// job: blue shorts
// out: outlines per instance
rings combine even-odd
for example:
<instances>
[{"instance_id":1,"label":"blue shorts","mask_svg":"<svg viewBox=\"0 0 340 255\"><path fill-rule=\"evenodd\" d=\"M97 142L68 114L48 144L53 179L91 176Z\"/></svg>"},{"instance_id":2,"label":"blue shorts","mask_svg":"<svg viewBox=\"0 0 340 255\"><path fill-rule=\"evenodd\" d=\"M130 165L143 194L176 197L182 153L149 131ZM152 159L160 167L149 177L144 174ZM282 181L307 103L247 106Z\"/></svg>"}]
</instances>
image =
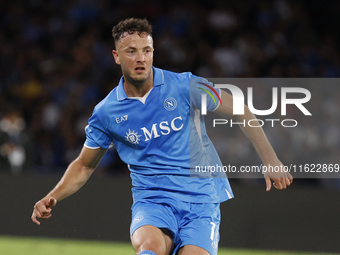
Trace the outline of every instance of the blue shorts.
<instances>
[{"instance_id":1,"label":"blue shorts","mask_svg":"<svg viewBox=\"0 0 340 255\"><path fill-rule=\"evenodd\" d=\"M145 225L151 225L160 228L165 228L171 231L174 242L174 249L172 254L176 253L178 249L186 245L196 245L208 251L212 255L217 255L219 236L220 214L220 203L194 203L171 200L161 203L148 200L141 202L139 201L133 204L132 209L132 220L130 230L131 237L135 230Z\"/></svg>"}]
</instances>

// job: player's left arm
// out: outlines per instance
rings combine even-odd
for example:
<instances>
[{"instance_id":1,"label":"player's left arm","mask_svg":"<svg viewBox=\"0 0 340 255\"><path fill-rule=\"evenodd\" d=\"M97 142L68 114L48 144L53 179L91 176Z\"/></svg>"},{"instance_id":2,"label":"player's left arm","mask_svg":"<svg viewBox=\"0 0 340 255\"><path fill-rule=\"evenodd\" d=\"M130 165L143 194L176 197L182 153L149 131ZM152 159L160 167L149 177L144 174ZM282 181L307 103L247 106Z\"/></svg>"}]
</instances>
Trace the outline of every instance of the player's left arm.
<instances>
[{"instance_id":1,"label":"player's left arm","mask_svg":"<svg viewBox=\"0 0 340 255\"><path fill-rule=\"evenodd\" d=\"M267 138L262 128L259 124L258 127L251 127L247 125L240 125L240 127L252 143L254 146L262 161L265 166L278 166L283 170L283 165L277 156L275 152ZM250 112L248 107L244 104L244 115L233 115L233 97L225 91L221 90L221 98L222 104L216 110L216 112L224 116L230 116L238 122L243 122L248 123L249 120L257 118ZM271 179L275 188L281 190L287 188L292 183L293 179L290 173L284 171L278 172L271 172L267 171L264 175L266 183L266 189L268 192L271 188ZM253 126L257 126L255 123Z\"/></svg>"}]
</instances>

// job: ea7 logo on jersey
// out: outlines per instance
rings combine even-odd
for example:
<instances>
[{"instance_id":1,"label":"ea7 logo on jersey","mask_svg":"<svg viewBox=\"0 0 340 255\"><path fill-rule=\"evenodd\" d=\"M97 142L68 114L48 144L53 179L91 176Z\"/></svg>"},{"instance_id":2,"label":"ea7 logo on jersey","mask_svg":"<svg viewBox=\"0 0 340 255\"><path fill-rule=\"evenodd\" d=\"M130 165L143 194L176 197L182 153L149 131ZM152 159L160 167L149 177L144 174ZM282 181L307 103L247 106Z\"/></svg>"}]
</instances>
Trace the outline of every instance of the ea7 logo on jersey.
<instances>
[{"instance_id":1,"label":"ea7 logo on jersey","mask_svg":"<svg viewBox=\"0 0 340 255\"><path fill-rule=\"evenodd\" d=\"M124 116L119 117L115 119L117 123L120 123L124 121L127 121L128 117L128 115L124 115Z\"/></svg>"},{"instance_id":2,"label":"ea7 logo on jersey","mask_svg":"<svg viewBox=\"0 0 340 255\"><path fill-rule=\"evenodd\" d=\"M183 117L179 116L172 119L170 123L167 121L163 121L158 124L159 123L154 123L152 126L150 131L145 127L143 127L141 128L144 133L145 140L143 141L147 141L153 138L157 138L161 136L162 135L166 135L170 134L171 130L176 131L176 132L181 130L183 127L182 118Z\"/></svg>"}]
</instances>

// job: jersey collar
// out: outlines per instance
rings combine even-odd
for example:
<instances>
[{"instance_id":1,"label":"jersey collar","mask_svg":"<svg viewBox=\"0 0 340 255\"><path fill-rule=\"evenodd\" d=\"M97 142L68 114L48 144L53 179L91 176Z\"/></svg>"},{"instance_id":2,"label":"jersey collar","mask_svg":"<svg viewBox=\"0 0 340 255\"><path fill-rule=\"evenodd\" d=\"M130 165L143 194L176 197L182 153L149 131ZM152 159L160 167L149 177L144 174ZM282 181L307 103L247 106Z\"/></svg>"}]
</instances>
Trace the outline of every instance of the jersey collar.
<instances>
[{"instance_id":1,"label":"jersey collar","mask_svg":"<svg viewBox=\"0 0 340 255\"><path fill-rule=\"evenodd\" d=\"M163 70L158 68L152 67L153 68L154 80L154 87L159 86L164 84L164 77ZM117 98L119 102L128 98L125 92L123 84L124 80L124 79L123 75L120 80L116 92L117 90Z\"/></svg>"}]
</instances>

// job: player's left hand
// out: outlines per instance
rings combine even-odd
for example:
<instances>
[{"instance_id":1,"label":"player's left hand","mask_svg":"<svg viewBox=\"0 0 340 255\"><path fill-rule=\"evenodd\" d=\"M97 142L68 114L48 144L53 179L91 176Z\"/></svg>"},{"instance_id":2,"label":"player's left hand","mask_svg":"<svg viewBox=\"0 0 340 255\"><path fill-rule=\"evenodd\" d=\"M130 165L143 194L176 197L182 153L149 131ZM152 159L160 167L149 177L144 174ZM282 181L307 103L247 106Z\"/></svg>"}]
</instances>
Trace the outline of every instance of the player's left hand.
<instances>
[{"instance_id":1,"label":"player's left hand","mask_svg":"<svg viewBox=\"0 0 340 255\"><path fill-rule=\"evenodd\" d=\"M274 160L271 162L265 162L266 170L267 171L263 171L266 184L266 191L270 191L272 186L272 182L273 180L273 185L276 189L280 190L285 189L291 185L293 181L293 178L291 174L285 169L283 164L278 160Z\"/></svg>"}]
</instances>

